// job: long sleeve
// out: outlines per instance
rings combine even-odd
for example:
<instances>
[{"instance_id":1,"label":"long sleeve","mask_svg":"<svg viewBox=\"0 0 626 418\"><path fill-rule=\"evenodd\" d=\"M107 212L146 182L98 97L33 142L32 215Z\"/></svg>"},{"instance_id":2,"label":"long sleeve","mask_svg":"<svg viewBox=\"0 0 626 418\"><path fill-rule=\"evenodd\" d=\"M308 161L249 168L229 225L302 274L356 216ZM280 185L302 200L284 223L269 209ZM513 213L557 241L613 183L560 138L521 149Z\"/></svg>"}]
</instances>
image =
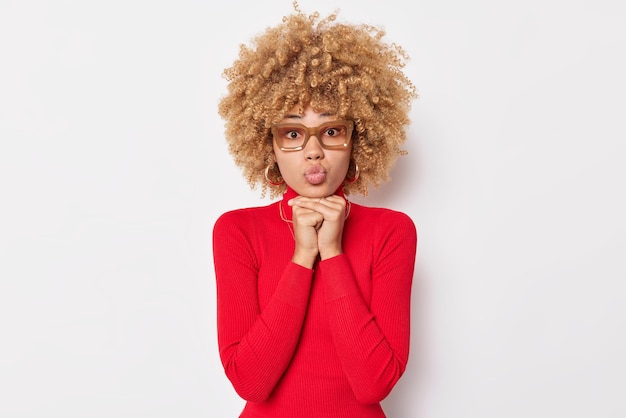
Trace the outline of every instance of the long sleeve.
<instances>
[{"instance_id":1,"label":"long sleeve","mask_svg":"<svg viewBox=\"0 0 626 418\"><path fill-rule=\"evenodd\" d=\"M260 221L243 211L224 213L215 224L213 234L213 249L217 288L217 321L220 356L227 376L240 396L248 401L261 402L268 398L291 361L301 333L310 293L313 271L290 262L286 263L276 287L268 303L261 309L258 292L259 246L255 222Z\"/></svg>"},{"instance_id":2,"label":"long sleeve","mask_svg":"<svg viewBox=\"0 0 626 418\"><path fill-rule=\"evenodd\" d=\"M371 298L365 300L347 256L342 255L320 262L320 277L324 282L326 304L333 341L344 371L356 398L363 403L378 403L387 396L405 370L409 355L411 290L417 246L417 233L411 218L399 212L383 212L382 218L371 224L376 226L373 240L371 274Z\"/></svg>"}]
</instances>

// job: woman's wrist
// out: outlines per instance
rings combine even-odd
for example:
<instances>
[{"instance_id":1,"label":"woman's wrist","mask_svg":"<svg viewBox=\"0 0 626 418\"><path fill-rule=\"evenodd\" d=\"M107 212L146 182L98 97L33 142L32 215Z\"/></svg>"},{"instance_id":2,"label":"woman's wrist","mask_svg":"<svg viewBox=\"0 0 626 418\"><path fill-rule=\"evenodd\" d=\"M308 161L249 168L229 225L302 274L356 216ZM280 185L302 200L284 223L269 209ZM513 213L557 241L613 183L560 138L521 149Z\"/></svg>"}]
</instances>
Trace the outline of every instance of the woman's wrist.
<instances>
[{"instance_id":1,"label":"woman's wrist","mask_svg":"<svg viewBox=\"0 0 626 418\"><path fill-rule=\"evenodd\" d=\"M292 262L306 268L311 269L313 268L316 259L318 254L317 253L309 252L298 251L296 250L292 258Z\"/></svg>"},{"instance_id":2,"label":"woman's wrist","mask_svg":"<svg viewBox=\"0 0 626 418\"><path fill-rule=\"evenodd\" d=\"M333 248L335 249L320 250L320 260L324 260L335 257L343 253L343 252L342 248Z\"/></svg>"}]
</instances>

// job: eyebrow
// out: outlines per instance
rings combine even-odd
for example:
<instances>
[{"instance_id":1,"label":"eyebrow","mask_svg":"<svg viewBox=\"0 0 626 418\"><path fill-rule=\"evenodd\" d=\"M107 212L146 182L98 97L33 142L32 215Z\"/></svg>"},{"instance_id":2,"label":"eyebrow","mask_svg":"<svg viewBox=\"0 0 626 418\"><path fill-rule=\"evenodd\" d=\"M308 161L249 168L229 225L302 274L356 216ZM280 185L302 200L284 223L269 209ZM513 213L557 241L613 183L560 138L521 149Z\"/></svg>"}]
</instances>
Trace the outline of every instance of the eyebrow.
<instances>
[{"instance_id":1,"label":"eyebrow","mask_svg":"<svg viewBox=\"0 0 626 418\"><path fill-rule=\"evenodd\" d=\"M288 114L283 118L288 119L302 119L302 115L296 114ZM334 114L330 113L321 113L320 116L323 117L327 117L334 116Z\"/></svg>"}]
</instances>

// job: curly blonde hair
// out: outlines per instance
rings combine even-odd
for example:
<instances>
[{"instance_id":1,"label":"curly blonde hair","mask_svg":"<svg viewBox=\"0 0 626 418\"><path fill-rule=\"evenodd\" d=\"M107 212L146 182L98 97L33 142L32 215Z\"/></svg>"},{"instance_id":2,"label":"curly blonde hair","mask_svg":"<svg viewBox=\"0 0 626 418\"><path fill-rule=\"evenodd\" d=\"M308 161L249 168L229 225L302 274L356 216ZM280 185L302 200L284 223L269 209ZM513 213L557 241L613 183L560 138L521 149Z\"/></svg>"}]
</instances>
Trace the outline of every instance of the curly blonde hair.
<instances>
[{"instance_id":1,"label":"curly blonde hair","mask_svg":"<svg viewBox=\"0 0 626 418\"><path fill-rule=\"evenodd\" d=\"M231 155L253 189L261 185L261 195L280 196L285 190L285 184L271 187L266 180L265 169L270 166L274 177L280 177L279 169L275 163L272 144L271 125L282 120L286 114L297 105L301 111L309 104L318 112L329 112L343 119L353 120L355 125L350 167L348 177L354 177L354 166L358 165L360 174L356 182L344 184L345 195L356 192L366 196L370 185L378 187L381 182L389 180L389 173L398 156L407 153L399 148L406 140L406 125L410 124L409 115L412 100L418 97L416 88L402 71L408 58L401 46L384 42L385 31L367 24L347 24L336 22L337 12L322 19L317 12L307 16L301 12L294 1L295 14L283 17L281 24L269 28L253 39L251 46L241 45L238 57L230 68L225 69L223 75L228 81L228 93L219 103L218 112L225 121L225 135Z\"/></svg>"}]
</instances>

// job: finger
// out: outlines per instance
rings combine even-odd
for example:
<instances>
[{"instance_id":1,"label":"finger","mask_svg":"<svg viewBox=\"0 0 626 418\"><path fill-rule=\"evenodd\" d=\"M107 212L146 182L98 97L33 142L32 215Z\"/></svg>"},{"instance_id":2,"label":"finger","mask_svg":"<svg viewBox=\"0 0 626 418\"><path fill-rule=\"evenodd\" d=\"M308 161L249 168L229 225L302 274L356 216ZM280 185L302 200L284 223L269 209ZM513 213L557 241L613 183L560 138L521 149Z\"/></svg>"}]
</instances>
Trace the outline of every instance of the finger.
<instances>
[{"instance_id":1,"label":"finger","mask_svg":"<svg viewBox=\"0 0 626 418\"><path fill-rule=\"evenodd\" d=\"M289 200L287 203L291 206L304 202L320 202L324 197L313 198L309 197L299 196Z\"/></svg>"},{"instance_id":2,"label":"finger","mask_svg":"<svg viewBox=\"0 0 626 418\"><path fill-rule=\"evenodd\" d=\"M297 208L306 209L321 213L326 220L336 220L342 217L345 212L346 202L342 197L336 196L332 196L318 200L304 199L295 199L293 203L293 208Z\"/></svg>"},{"instance_id":3,"label":"finger","mask_svg":"<svg viewBox=\"0 0 626 418\"><path fill-rule=\"evenodd\" d=\"M311 226L316 226L322 222L324 218L323 214L318 211L312 210L304 207L294 206L293 211L293 220L296 225Z\"/></svg>"},{"instance_id":4,"label":"finger","mask_svg":"<svg viewBox=\"0 0 626 418\"><path fill-rule=\"evenodd\" d=\"M325 197L320 200L320 203L323 203L330 206L337 205L344 207L346 206L346 199L340 196L332 195L331 196Z\"/></svg>"},{"instance_id":5,"label":"finger","mask_svg":"<svg viewBox=\"0 0 626 418\"><path fill-rule=\"evenodd\" d=\"M291 206L295 206L304 207L312 209L319 207L315 204L319 204L331 207L335 207L338 205L342 207L346 205L346 202L344 198L339 196L334 195L330 195L330 196L318 198L299 197L291 199L287 202Z\"/></svg>"}]
</instances>

